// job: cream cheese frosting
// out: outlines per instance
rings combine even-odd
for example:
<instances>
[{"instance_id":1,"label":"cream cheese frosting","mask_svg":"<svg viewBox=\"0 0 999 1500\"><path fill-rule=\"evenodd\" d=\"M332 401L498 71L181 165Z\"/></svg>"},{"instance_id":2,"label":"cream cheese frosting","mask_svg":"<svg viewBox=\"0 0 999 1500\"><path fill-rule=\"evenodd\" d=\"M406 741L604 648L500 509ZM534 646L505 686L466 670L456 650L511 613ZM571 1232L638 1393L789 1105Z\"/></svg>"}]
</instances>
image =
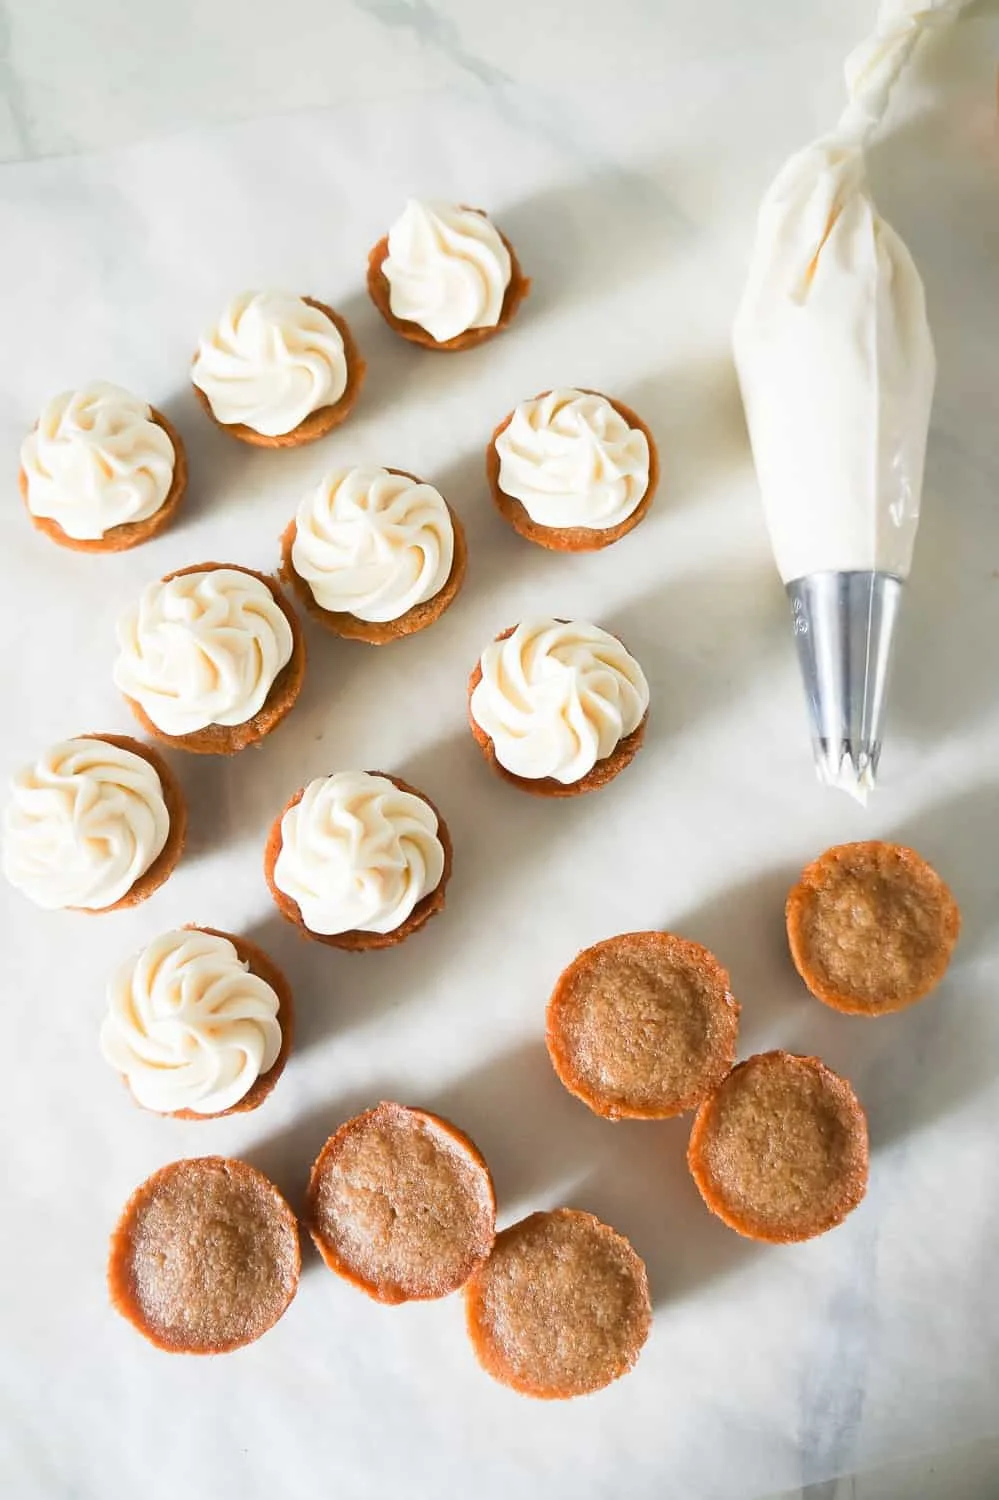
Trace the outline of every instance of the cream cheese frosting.
<instances>
[{"instance_id":1,"label":"cream cheese frosting","mask_svg":"<svg viewBox=\"0 0 999 1500\"><path fill-rule=\"evenodd\" d=\"M349 770L311 781L298 802L284 813L281 824L281 846L273 872L275 886L298 905L304 923L312 932L326 936L355 931L385 934L396 930L407 920L418 903L437 888L444 874L445 858L434 811L421 797L401 789L385 776Z\"/></svg>"},{"instance_id":2,"label":"cream cheese frosting","mask_svg":"<svg viewBox=\"0 0 999 1500\"><path fill-rule=\"evenodd\" d=\"M906 245L877 211L867 186L863 155L838 143L822 141L787 162L761 205L754 256L733 332L735 356L764 508L777 566L785 583L815 572L883 570L904 578L909 575L917 529L936 365L922 281Z\"/></svg>"},{"instance_id":3,"label":"cream cheese frosting","mask_svg":"<svg viewBox=\"0 0 999 1500\"><path fill-rule=\"evenodd\" d=\"M99 540L114 527L144 521L160 510L172 487L176 455L169 435L153 418L150 406L124 389L106 382L95 382L79 390L64 392L48 402L21 447L20 461L26 484L26 504L33 515L56 522L67 536L77 540Z\"/></svg>"},{"instance_id":4,"label":"cream cheese frosting","mask_svg":"<svg viewBox=\"0 0 999 1500\"><path fill-rule=\"evenodd\" d=\"M114 669L114 681L121 691L138 703L155 726L165 734L180 737L212 725L231 726L245 723L261 710L276 678L293 653L293 633L286 617L261 579L237 569L223 567L179 575L147 585L139 601L120 618L117 629L119 652Z\"/></svg>"},{"instance_id":5,"label":"cream cheese frosting","mask_svg":"<svg viewBox=\"0 0 999 1500\"><path fill-rule=\"evenodd\" d=\"M124 1076L136 1101L147 1109L166 1114L185 1109L204 1116L233 1108L277 1061L282 1045L278 997L271 985L250 971L228 938L193 928L164 933L118 969L108 987L108 1009L99 1038L104 1058Z\"/></svg>"},{"instance_id":6,"label":"cream cheese frosting","mask_svg":"<svg viewBox=\"0 0 999 1500\"><path fill-rule=\"evenodd\" d=\"M388 254L381 267L390 287L390 309L395 317L418 324L440 344L474 328L496 327L500 321L505 294L512 277L512 258L500 234L484 214L464 206L411 200L388 234Z\"/></svg>"},{"instance_id":7,"label":"cream cheese frosting","mask_svg":"<svg viewBox=\"0 0 999 1500\"><path fill-rule=\"evenodd\" d=\"M277 291L244 292L232 300L216 324L200 340L192 372L193 383L206 395L216 420L225 425L242 424L265 436L280 436L295 430L312 412L338 402L347 388L348 372L343 337L326 313L297 296Z\"/></svg>"},{"instance_id":8,"label":"cream cheese frosting","mask_svg":"<svg viewBox=\"0 0 999 1500\"><path fill-rule=\"evenodd\" d=\"M167 843L170 822L160 779L152 765L140 756L97 738L80 737L55 744L36 763L19 771L12 780L11 797L4 814L3 868L6 878L39 906L48 909L80 908L96 911L115 905L150 868Z\"/></svg>"},{"instance_id":9,"label":"cream cheese frosting","mask_svg":"<svg viewBox=\"0 0 999 1500\"><path fill-rule=\"evenodd\" d=\"M533 522L544 527L608 530L623 523L636 511L649 487L651 450L644 431L631 427L611 402L599 394L570 389L556 389L518 405L494 444L500 462L499 485L503 492L521 502Z\"/></svg>"},{"instance_id":10,"label":"cream cheese frosting","mask_svg":"<svg viewBox=\"0 0 999 1500\"><path fill-rule=\"evenodd\" d=\"M959 0L882 0L875 31L851 54L845 66L848 103L833 131L788 159L762 200L747 281L733 327L733 347L764 509L777 566L785 584L814 573L880 571L905 579L910 573L918 524L937 362L922 279L907 246L878 210L867 174L867 144L884 117L893 88L925 33L953 22L963 7Z\"/></svg>"},{"instance_id":11,"label":"cream cheese frosting","mask_svg":"<svg viewBox=\"0 0 999 1500\"><path fill-rule=\"evenodd\" d=\"M641 724L649 706L649 688L641 667L616 638L593 624L548 619L521 622L509 636L489 644L480 660L481 679L471 695L470 710L475 723L491 739L498 763L512 774L530 781L551 778L566 785L579 782Z\"/></svg>"},{"instance_id":12,"label":"cream cheese frosting","mask_svg":"<svg viewBox=\"0 0 999 1500\"><path fill-rule=\"evenodd\" d=\"M437 594L450 577L454 555L454 531L445 499L431 485L382 469L350 468L331 473L299 506L291 558L296 573L306 581L319 607L332 612L347 612L366 622L392 622Z\"/></svg>"}]
</instances>

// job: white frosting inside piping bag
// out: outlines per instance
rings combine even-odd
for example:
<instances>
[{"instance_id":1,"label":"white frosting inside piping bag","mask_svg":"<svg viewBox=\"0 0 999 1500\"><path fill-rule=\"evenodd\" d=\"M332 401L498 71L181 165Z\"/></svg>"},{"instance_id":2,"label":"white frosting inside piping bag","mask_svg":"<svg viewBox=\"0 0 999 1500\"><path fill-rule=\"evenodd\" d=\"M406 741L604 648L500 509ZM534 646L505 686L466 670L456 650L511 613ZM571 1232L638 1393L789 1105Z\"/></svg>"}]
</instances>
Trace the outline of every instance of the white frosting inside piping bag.
<instances>
[{"instance_id":1,"label":"white frosting inside piping bag","mask_svg":"<svg viewBox=\"0 0 999 1500\"><path fill-rule=\"evenodd\" d=\"M952 21L963 6L956 0L920 4L913 0L884 0L876 31L846 61L849 102L834 132L789 159L762 201L749 275L733 330L734 352L767 522L779 571L785 582L821 571L880 570L905 578L910 569L919 513L925 451L935 379L935 359L920 276L903 241L877 212L866 178L865 143L884 117L892 87L925 29Z\"/></svg>"}]
</instances>

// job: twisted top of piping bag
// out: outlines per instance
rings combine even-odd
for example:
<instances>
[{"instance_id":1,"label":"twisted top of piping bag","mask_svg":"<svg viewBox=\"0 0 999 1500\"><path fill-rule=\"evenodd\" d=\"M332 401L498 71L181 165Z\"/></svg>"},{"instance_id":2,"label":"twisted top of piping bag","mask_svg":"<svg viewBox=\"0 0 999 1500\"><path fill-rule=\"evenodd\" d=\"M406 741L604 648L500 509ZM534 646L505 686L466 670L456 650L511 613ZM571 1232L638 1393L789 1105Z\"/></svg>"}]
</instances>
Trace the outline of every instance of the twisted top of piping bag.
<instances>
[{"instance_id":1,"label":"twisted top of piping bag","mask_svg":"<svg viewBox=\"0 0 999 1500\"><path fill-rule=\"evenodd\" d=\"M887 110L891 92L920 39L926 31L952 24L969 0L882 0L875 31L851 52L844 66L848 103L837 126L837 134L859 134L864 141L881 123Z\"/></svg>"}]
</instances>

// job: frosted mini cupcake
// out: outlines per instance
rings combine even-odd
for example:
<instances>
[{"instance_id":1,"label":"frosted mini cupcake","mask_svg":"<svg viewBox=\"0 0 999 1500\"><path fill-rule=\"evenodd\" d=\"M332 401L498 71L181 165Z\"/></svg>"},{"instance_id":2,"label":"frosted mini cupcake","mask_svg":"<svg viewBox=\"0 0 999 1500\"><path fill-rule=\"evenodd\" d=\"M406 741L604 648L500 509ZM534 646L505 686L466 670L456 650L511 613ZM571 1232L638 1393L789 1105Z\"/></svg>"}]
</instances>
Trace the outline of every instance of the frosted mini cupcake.
<instances>
[{"instance_id":1,"label":"frosted mini cupcake","mask_svg":"<svg viewBox=\"0 0 999 1500\"><path fill-rule=\"evenodd\" d=\"M596 392L568 388L551 390L517 406L495 432L487 450L487 472L493 498L501 514L521 536L551 550L576 552L601 550L630 532L646 516L657 488L659 471L657 448L648 428L631 409Z\"/></svg>"},{"instance_id":2,"label":"frosted mini cupcake","mask_svg":"<svg viewBox=\"0 0 999 1500\"><path fill-rule=\"evenodd\" d=\"M282 538L282 573L308 612L324 626L342 637L380 644L420 631L437 620L455 599L464 577L467 556L463 526L435 487L399 470L353 468L334 471L304 500Z\"/></svg>"},{"instance_id":3,"label":"frosted mini cupcake","mask_svg":"<svg viewBox=\"0 0 999 1500\"><path fill-rule=\"evenodd\" d=\"M272 580L249 569L207 562L181 570L147 587L136 605L121 616L117 628L119 654L114 667L114 681L145 728L156 737L176 747L198 753L232 754L263 738L287 715L300 692L305 664L305 645L296 617Z\"/></svg>"},{"instance_id":4,"label":"frosted mini cupcake","mask_svg":"<svg viewBox=\"0 0 999 1500\"><path fill-rule=\"evenodd\" d=\"M153 749L128 736L88 735L58 743L14 776L3 822L3 868L6 878L41 908L102 912L139 904L168 878L178 861L185 841L187 814L180 788L166 763Z\"/></svg>"},{"instance_id":5,"label":"frosted mini cupcake","mask_svg":"<svg viewBox=\"0 0 999 1500\"><path fill-rule=\"evenodd\" d=\"M506 781L537 795L567 797L595 790L617 776L634 757L643 741L649 702L649 687L641 667L618 639L593 624L544 618L526 621L503 633L485 649L469 681L469 714L472 733L490 764Z\"/></svg>"},{"instance_id":6,"label":"frosted mini cupcake","mask_svg":"<svg viewBox=\"0 0 999 1500\"><path fill-rule=\"evenodd\" d=\"M146 1110L187 1120L215 1117L256 1109L270 1093L284 1068L291 1045L293 1026L293 997L285 977L261 949L246 939L211 929L190 927L164 933L118 968L108 987L108 1008L99 1039L104 1059L122 1075L136 1103Z\"/></svg>"},{"instance_id":7,"label":"frosted mini cupcake","mask_svg":"<svg viewBox=\"0 0 999 1500\"><path fill-rule=\"evenodd\" d=\"M152 538L168 525L183 497L187 479L186 455L180 436L162 414L120 387L104 382L95 382L79 390L62 393L49 401L21 448L19 482L21 494L32 523L57 544L80 551L107 552L126 550Z\"/></svg>"},{"instance_id":8,"label":"frosted mini cupcake","mask_svg":"<svg viewBox=\"0 0 999 1500\"><path fill-rule=\"evenodd\" d=\"M346 321L326 304L278 291L245 292L234 298L213 327L201 338L191 372L196 396L210 416L231 435L250 444L267 447L296 447L324 436L347 417L357 399L365 367Z\"/></svg>"},{"instance_id":9,"label":"frosted mini cupcake","mask_svg":"<svg viewBox=\"0 0 999 1500\"><path fill-rule=\"evenodd\" d=\"M279 911L308 936L335 947L356 951L393 946L412 934L443 908L453 855L447 827L430 800L401 780L376 773L346 771L315 779L295 795L272 827L265 853L265 877Z\"/></svg>"},{"instance_id":10,"label":"frosted mini cupcake","mask_svg":"<svg viewBox=\"0 0 999 1500\"><path fill-rule=\"evenodd\" d=\"M495 335L508 325L531 287L510 244L483 212L466 206L411 200L386 237L376 243L369 256L368 289L374 303L389 325L405 339L429 348L453 352L471 347Z\"/></svg>"}]
</instances>

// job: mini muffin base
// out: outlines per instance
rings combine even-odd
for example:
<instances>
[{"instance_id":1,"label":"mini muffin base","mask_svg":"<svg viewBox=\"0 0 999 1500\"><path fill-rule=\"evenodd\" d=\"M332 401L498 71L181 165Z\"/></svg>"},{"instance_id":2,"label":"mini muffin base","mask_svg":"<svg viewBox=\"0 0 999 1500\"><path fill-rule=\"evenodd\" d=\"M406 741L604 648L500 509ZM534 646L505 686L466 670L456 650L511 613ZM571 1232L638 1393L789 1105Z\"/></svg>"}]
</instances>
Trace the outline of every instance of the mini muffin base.
<instances>
[{"instance_id":1,"label":"mini muffin base","mask_svg":"<svg viewBox=\"0 0 999 1500\"><path fill-rule=\"evenodd\" d=\"M495 1380L521 1394L543 1400L565 1400L602 1389L633 1370L651 1329L652 1311L645 1264L625 1236L591 1214L567 1207L547 1212L535 1212L498 1234L492 1255L470 1279L464 1289L466 1328L478 1364ZM549 1222L570 1222L595 1245L603 1245L624 1268L632 1283L636 1303L622 1347L599 1374L587 1379L552 1381L539 1374L533 1377L514 1368L501 1347L502 1339L495 1336L496 1319L490 1320L487 1309L489 1274L506 1248Z\"/></svg>"},{"instance_id":2,"label":"mini muffin base","mask_svg":"<svg viewBox=\"0 0 999 1500\"><path fill-rule=\"evenodd\" d=\"M301 1268L301 1254L297 1219L277 1187L259 1171L241 1160L216 1156L175 1160L159 1169L136 1188L126 1204L111 1237L107 1274L108 1291L112 1306L147 1341L163 1352L203 1356L228 1353L252 1343L275 1326L290 1305L297 1291ZM165 1178L201 1167L211 1170L223 1165L229 1177L254 1190L268 1189L273 1198L273 1208L287 1234L289 1248L293 1251L293 1283L275 1317L252 1335L206 1345L166 1337L148 1322L137 1296L131 1271L132 1235L138 1214L155 1196L156 1190Z\"/></svg>"},{"instance_id":3,"label":"mini muffin base","mask_svg":"<svg viewBox=\"0 0 999 1500\"><path fill-rule=\"evenodd\" d=\"M136 755L152 767L160 782L168 816L169 828L167 839L160 853L147 870L118 901L109 906L98 908L75 907L70 909L92 917L138 905L154 893L169 877L180 859L186 839L187 825L187 805L176 777L164 758L153 748L129 736L106 733L85 733L75 738L99 741Z\"/></svg>"},{"instance_id":4,"label":"mini muffin base","mask_svg":"<svg viewBox=\"0 0 999 1500\"><path fill-rule=\"evenodd\" d=\"M308 938L348 952L364 952L394 947L420 929L434 916L444 908L446 887L450 878L453 859L453 848L448 828L436 805L428 796L399 778L384 772L376 771L369 774L386 777L399 790L417 797L432 809L438 820L437 836L443 848L444 868L439 884L416 904L406 921L387 934L352 930L337 934L321 934L313 932L306 924L297 903L278 888L274 879L275 866L282 847L282 821L285 814L302 799L305 788L300 788L287 803L272 825L264 852L264 874L272 897L280 913Z\"/></svg>"},{"instance_id":5,"label":"mini muffin base","mask_svg":"<svg viewBox=\"0 0 999 1500\"><path fill-rule=\"evenodd\" d=\"M495 1240L495 1191L490 1170L480 1150L467 1134L447 1119L428 1111L383 1100L378 1106L348 1120L326 1141L310 1172L305 1223L311 1237L326 1266L338 1276L376 1301L386 1305L399 1305L407 1301L436 1300L458 1290L487 1258ZM402 1112L441 1130L469 1160L482 1176L482 1186L491 1208L492 1230L487 1243L483 1242L470 1258L469 1274L456 1281L429 1277L424 1290L407 1292L393 1282L369 1279L344 1259L335 1246L324 1237L317 1223L317 1200L324 1173L336 1160L345 1140L382 1111Z\"/></svg>"},{"instance_id":6,"label":"mini muffin base","mask_svg":"<svg viewBox=\"0 0 999 1500\"><path fill-rule=\"evenodd\" d=\"M54 519L35 515L30 509L28 476L22 467L19 471L19 489L31 523L58 545L77 551L91 553L107 553L124 551L150 540L164 530L171 522L185 494L188 480L188 465L185 447L178 431L163 414L154 408L150 408L151 420L166 432L174 451L174 467L171 485L161 506L150 516L140 521L126 523L110 528L101 538L83 539L70 537Z\"/></svg>"},{"instance_id":7,"label":"mini muffin base","mask_svg":"<svg viewBox=\"0 0 999 1500\"><path fill-rule=\"evenodd\" d=\"M326 315L338 330L343 341L347 372L347 385L337 402L316 409L291 431L283 434L266 435L243 423L223 423L216 417L208 396L192 380L192 388L199 403L216 426L237 440L258 447L274 449L300 447L324 437L346 420L356 403L367 368L346 319L330 307L311 297L302 297L302 301Z\"/></svg>"},{"instance_id":8,"label":"mini muffin base","mask_svg":"<svg viewBox=\"0 0 999 1500\"><path fill-rule=\"evenodd\" d=\"M268 1071L260 1075L243 1098L225 1110L202 1114L189 1108L173 1111L151 1111L132 1096L137 1107L162 1117L196 1121L218 1119L251 1111L259 1107L270 1094L284 1070L293 1044L294 1032L294 1010L293 993L285 975L261 948L244 937L225 931L195 924L185 924L185 929L225 939L232 943L241 962L248 964L250 973L261 979L275 991L279 1002L277 1017L281 1031L281 1047L277 1058ZM127 1077L122 1080L128 1086Z\"/></svg>"},{"instance_id":9,"label":"mini muffin base","mask_svg":"<svg viewBox=\"0 0 999 1500\"><path fill-rule=\"evenodd\" d=\"M277 676L262 707L253 717L241 724L230 726L212 724L186 735L174 736L159 729L137 701L123 694L135 717L150 735L173 748L197 754L232 755L261 740L279 725L292 708L301 690L306 661L305 639L296 615L272 577L233 563L206 562L188 566L165 575L162 582L190 574L224 569L243 573L263 583L289 623L293 640L292 655Z\"/></svg>"},{"instance_id":10,"label":"mini muffin base","mask_svg":"<svg viewBox=\"0 0 999 1500\"><path fill-rule=\"evenodd\" d=\"M863 1199L867 1191L869 1166L869 1147L866 1115L849 1082L831 1070L818 1057L794 1055L779 1049L766 1053L756 1054L736 1065L719 1087L700 1107L695 1117L688 1145L687 1156L689 1170L707 1208L727 1226L746 1238L764 1243L777 1244L799 1243L816 1237L841 1224ZM812 1070L823 1082L840 1107L840 1118L855 1137L856 1160L843 1176L838 1200L833 1208L804 1217L795 1225L778 1228L768 1219L748 1209L740 1210L728 1201L725 1190L707 1165L705 1152L719 1095L724 1088L749 1070L763 1066L782 1066L789 1063L802 1065Z\"/></svg>"},{"instance_id":11,"label":"mini muffin base","mask_svg":"<svg viewBox=\"0 0 999 1500\"><path fill-rule=\"evenodd\" d=\"M953 895L936 871L915 851L905 846L874 840L832 847L807 866L786 900L786 922L789 945L795 967L812 996L839 1012L871 1018L905 1009L927 996L944 977L960 933L961 921L959 909ZM868 865L872 874L881 876L884 863L890 859L918 881L928 903L932 900L940 909L940 946L919 979L907 992L875 1003L840 988L825 978L811 950L808 935L810 910L825 881L847 860Z\"/></svg>"},{"instance_id":12,"label":"mini muffin base","mask_svg":"<svg viewBox=\"0 0 999 1500\"><path fill-rule=\"evenodd\" d=\"M696 1108L729 1074L735 1059L740 1008L731 991L731 977L714 955L700 944L659 930L621 934L588 947L563 971L549 1001L546 1014L546 1045L554 1070L563 1086L597 1115L609 1119L667 1119ZM598 1088L577 1069L567 1031L569 1013L577 1003L577 987L585 974L607 956L618 957L624 968L636 952L651 948L667 961L682 953L702 978L710 1000L705 1002L705 1011L717 995L719 1003L713 1005L716 1034L714 1050L699 1062L699 1075L684 1092L653 1102Z\"/></svg>"},{"instance_id":13,"label":"mini muffin base","mask_svg":"<svg viewBox=\"0 0 999 1500\"><path fill-rule=\"evenodd\" d=\"M582 393L598 396L607 401L629 426L644 433L649 447L649 479L645 494L631 515L614 527L605 529L582 527L548 527L534 521L521 501L507 494L500 486L500 459L496 447L497 440L512 420L514 412L510 412L495 430L486 451L487 478L494 503L502 516L515 531L525 539L549 550L580 553L602 550L624 537L642 521L650 509L659 483L660 465L657 445L649 427L631 408L599 392L584 389ZM547 390L534 399L540 399L551 392Z\"/></svg>"},{"instance_id":14,"label":"mini muffin base","mask_svg":"<svg viewBox=\"0 0 999 1500\"><path fill-rule=\"evenodd\" d=\"M297 533L297 523L294 517L281 537L282 560L281 577L291 588L297 600L312 619L337 636L378 646L412 635L434 624L455 600L463 583L467 566L467 544L463 526L450 504L445 500L453 528L454 550L451 570L442 588L429 599L415 606L396 619L388 622L368 622L348 612L328 611L319 605L308 582L297 573L291 556ZM415 475L396 469L388 469L390 473L411 479L416 483L423 483Z\"/></svg>"},{"instance_id":15,"label":"mini muffin base","mask_svg":"<svg viewBox=\"0 0 999 1500\"><path fill-rule=\"evenodd\" d=\"M595 791L613 781L633 760L643 743L649 715L647 710L641 722L631 734L620 741L610 755L597 762L586 776L574 783L564 784L553 778L532 779L519 777L502 766L497 757L493 740L477 723L471 709L472 695L482 679L481 656L470 677L468 687L468 719L472 735L492 769L509 784L535 796L553 798L569 798ZM510 627L494 639L500 641L509 638L517 627Z\"/></svg>"},{"instance_id":16,"label":"mini muffin base","mask_svg":"<svg viewBox=\"0 0 999 1500\"><path fill-rule=\"evenodd\" d=\"M481 344L504 330L510 323L531 289L530 279L524 275L514 248L503 233L496 229L510 256L511 264L511 278L506 290L498 323L490 327L468 329L448 340L438 341L418 323L398 318L391 310L391 289L382 267L389 254L387 234L369 252L367 284L371 299L386 323L403 338L422 347L443 352L458 352Z\"/></svg>"}]
</instances>

